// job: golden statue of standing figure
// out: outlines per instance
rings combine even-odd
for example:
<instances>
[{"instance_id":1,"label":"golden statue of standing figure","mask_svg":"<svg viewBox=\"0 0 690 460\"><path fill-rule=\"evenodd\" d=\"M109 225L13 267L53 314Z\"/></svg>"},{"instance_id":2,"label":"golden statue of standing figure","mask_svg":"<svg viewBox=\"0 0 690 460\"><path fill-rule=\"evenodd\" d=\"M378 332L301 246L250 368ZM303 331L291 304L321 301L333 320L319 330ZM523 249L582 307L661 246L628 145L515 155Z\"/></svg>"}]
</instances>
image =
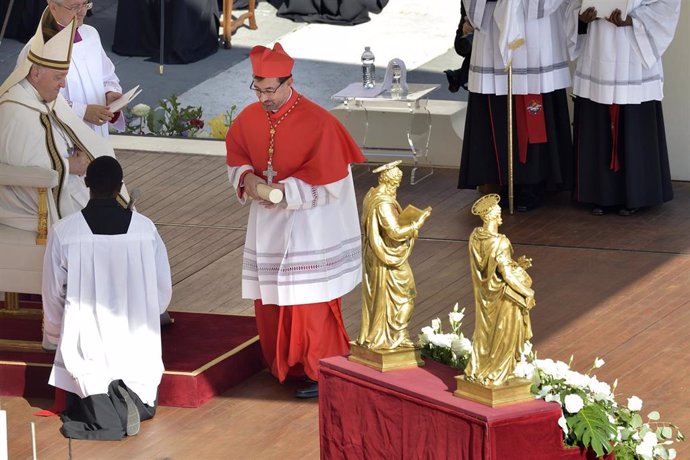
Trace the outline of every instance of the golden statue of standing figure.
<instances>
[{"instance_id":1,"label":"golden statue of standing figure","mask_svg":"<svg viewBox=\"0 0 690 460\"><path fill-rule=\"evenodd\" d=\"M535 303L532 281L526 270L531 266L531 259L523 256L514 261L512 245L506 236L498 232L498 227L502 224L501 209L498 203L500 198L496 193L481 196L474 204L471 212L482 219L483 225L474 229L468 241L470 265L476 311L475 330L473 336L473 351L464 376L458 378L458 395L492 405L498 405L533 398L529 392L529 383L515 377L514 371L524 345L532 336L529 314Z\"/></svg>"},{"instance_id":2,"label":"golden statue of standing figure","mask_svg":"<svg viewBox=\"0 0 690 460\"><path fill-rule=\"evenodd\" d=\"M431 213L431 207L421 210L409 204L404 210L396 200L397 189L401 182L403 174L398 167L400 160L376 168L373 172L378 174L378 185L370 189L364 198L362 210L363 250L362 315L359 335L353 346L353 359L383 371L422 363L419 353L411 339L407 328L414 308L416 289L414 278L408 259L420 229ZM402 349L416 351L417 357L412 364L409 359L391 352Z\"/></svg>"}]
</instances>

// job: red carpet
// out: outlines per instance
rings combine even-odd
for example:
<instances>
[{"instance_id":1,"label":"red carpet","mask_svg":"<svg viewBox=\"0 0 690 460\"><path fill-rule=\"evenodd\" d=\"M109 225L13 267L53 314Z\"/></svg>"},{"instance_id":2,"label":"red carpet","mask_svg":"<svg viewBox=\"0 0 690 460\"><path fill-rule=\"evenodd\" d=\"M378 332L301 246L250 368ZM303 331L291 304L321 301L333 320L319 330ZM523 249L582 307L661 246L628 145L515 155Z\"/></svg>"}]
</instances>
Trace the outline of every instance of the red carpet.
<instances>
[{"instance_id":1,"label":"red carpet","mask_svg":"<svg viewBox=\"0 0 690 460\"><path fill-rule=\"evenodd\" d=\"M159 404L180 407L197 407L236 384L244 380L262 369L261 354L254 317L178 312L170 312L176 322L163 328L162 335L164 365L166 370L159 388ZM48 398L53 398L54 388L47 384L54 354L33 352L16 352L0 351L0 395ZM28 320L8 318L0 318L0 339L41 341L41 320Z\"/></svg>"}]
</instances>

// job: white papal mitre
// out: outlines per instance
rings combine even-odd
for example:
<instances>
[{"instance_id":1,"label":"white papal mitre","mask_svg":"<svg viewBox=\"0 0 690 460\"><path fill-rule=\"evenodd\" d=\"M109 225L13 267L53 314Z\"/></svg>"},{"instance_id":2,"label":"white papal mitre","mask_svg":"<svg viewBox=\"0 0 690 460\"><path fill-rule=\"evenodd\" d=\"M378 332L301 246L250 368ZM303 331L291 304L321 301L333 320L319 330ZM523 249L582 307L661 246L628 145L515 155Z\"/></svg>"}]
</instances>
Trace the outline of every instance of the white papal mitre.
<instances>
[{"instance_id":1,"label":"white papal mitre","mask_svg":"<svg viewBox=\"0 0 690 460\"><path fill-rule=\"evenodd\" d=\"M68 70L70 65L73 42L76 29L76 21L74 19L64 28L47 41L44 38L43 29L44 23L50 16L48 7L43 13L35 34L30 40L30 49L25 59L17 65L15 69L3 83L0 87L0 97L4 94L12 87L21 81L28 75L32 64L36 64L48 68L56 70Z\"/></svg>"}]
</instances>

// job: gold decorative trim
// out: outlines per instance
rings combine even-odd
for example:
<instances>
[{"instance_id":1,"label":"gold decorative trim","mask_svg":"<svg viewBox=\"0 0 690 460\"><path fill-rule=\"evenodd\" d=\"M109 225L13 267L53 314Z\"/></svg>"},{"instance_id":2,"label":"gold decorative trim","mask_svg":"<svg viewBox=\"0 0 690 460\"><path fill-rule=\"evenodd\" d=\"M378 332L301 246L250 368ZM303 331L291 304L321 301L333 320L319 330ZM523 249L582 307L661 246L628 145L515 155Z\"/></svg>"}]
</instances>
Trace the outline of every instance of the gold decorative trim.
<instances>
[{"instance_id":1,"label":"gold decorative trim","mask_svg":"<svg viewBox=\"0 0 690 460\"><path fill-rule=\"evenodd\" d=\"M59 179L57 187L53 188L52 191L55 203L58 218L62 218L61 212L60 199L62 192L65 179L65 168L61 156L56 147L53 135L52 128L48 114L41 112L40 119L46 133L46 147L48 151L53 169L58 173Z\"/></svg>"},{"instance_id":2,"label":"gold decorative trim","mask_svg":"<svg viewBox=\"0 0 690 460\"><path fill-rule=\"evenodd\" d=\"M216 364L238 353L249 346L259 341L259 336L257 335L234 348L227 352L217 357L195 370L191 372L173 371L165 371L164 374L172 375L176 375L191 376L195 377L197 376Z\"/></svg>"},{"instance_id":3,"label":"gold decorative trim","mask_svg":"<svg viewBox=\"0 0 690 460\"><path fill-rule=\"evenodd\" d=\"M477 402L487 406L494 407L502 406L534 400L535 396L530 392L531 382L526 380L517 379L509 381L501 385L493 386L486 386L473 382L468 381L464 375L460 375L455 377L457 384L454 394L455 396Z\"/></svg>"},{"instance_id":4,"label":"gold decorative trim","mask_svg":"<svg viewBox=\"0 0 690 460\"><path fill-rule=\"evenodd\" d=\"M19 311L19 297L18 293L14 292L5 292L4 298L5 300L5 310L9 312L15 312Z\"/></svg>"},{"instance_id":5,"label":"gold decorative trim","mask_svg":"<svg viewBox=\"0 0 690 460\"><path fill-rule=\"evenodd\" d=\"M392 350L374 350L363 347L354 342L350 342L351 346L351 354L347 360L361 364L379 371L384 372L405 368L424 367L424 362L421 357L421 350L418 348L399 348Z\"/></svg>"},{"instance_id":6,"label":"gold decorative trim","mask_svg":"<svg viewBox=\"0 0 690 460\"><path fill-rule=\"evenodd\" d=\"M197 376L216 364L238 353L249 346L259 341L259 336L257 335L225 353L215 358L192 372L170 371L164 371L164 374L196 377ZM44 350L39 342L0 339L0 349L8 351L39 351L45 353L51 353ZM0 361L0 365L27 365L43 367L52 367L52 363L50 364L23 362L18 362ZM15 347L10 349L6 347Z\"/></svg>"},{"instance_id":7,"label":"gold decorative trim","mask_svg":"<svg viewBox=\"0 0 690 460\"><path fill-rule=\"evenodd\" d=\"M29 352L33 352L50 353L42 349L42 344L39 342L22 340L0 339L0 350L7 351Z\"/></svg>"},{"instance_id":8,"label":"gold decorative trim","mask_svg":"<svg viewBox=\"0 0 690 460\"><path fill-rule=\"evenodd\" d=\"M37 65L54 70L68 70L70 65L69 59L67 62L54 60L43 58L35 54L30 50L27 57L30 62Z\"/></svg>"},{"instance_id":9,"label":"gold decorative trim","mask_svg":"<svg viewBox=\"0 0 690 460\"><path fill-rule=\"evenodd\" d=\"M96 158L94 156L80 140L74 131L68 125L64 123L55 115L54 118L55 120L65 132L70 139L78 149L85 153L90 162ZM128 202L120 192L116 198L116 200L125 210L128 206Z\"/></svg>"},{"instance_id":10,"label":"gold decorative trim","mask_svg":"<svg viewBox=\"0 0 690 460\"><path fill-rule=\"evenodd\" d=\"M35 363L31 362L13 361L4 361L0 360L0 365L11 365L26 366L47 367L51 367L54 365L51 363Z\"/></svg>"},{"instance_id":11,"label":"gold decorative trim","mask_svg":"<svg viewBox=\"0 0 690 460\"><path fill-rule=\"evenodd\" d=\"M13 318L26 319L38 319L42 318L42 309L34 308L12 308L13 306L6 303L4 308L0 309L0 317L8 318L9 317Z\"/></svg>"},{"instance_id":12,"label":"gold decorative trim","mask_svg":"<svg viewBox=\"0 0 690 460\"><path fill-rule=\"evenodd\" d=\"M38 219L37 230L36 245L45 245L47 241L47 218L48 214L47 193L47 187L38 187Z\"/></svg>"}]
</instances>

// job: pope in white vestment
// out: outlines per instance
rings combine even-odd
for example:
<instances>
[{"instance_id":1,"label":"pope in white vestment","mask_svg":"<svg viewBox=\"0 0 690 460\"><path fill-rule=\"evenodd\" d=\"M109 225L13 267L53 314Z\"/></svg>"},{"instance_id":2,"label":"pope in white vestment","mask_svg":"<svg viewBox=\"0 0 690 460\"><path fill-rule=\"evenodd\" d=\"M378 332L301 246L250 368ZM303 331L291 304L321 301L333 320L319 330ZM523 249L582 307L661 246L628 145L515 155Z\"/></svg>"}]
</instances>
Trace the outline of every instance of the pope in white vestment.
<instances>
[{"instance_id":1,"label":"pope in white vestment","mask_svg":"<svg viewBox=\"0 0 690 460\"><path fill-rule=\"evenodd\" d=\"M83 179L69 164L78 160L87 163L97 156L114 156L114 151L108 142L89 128L72 110L60 94L43 97L31 79L32 69L45 69L43 79L50 78L45 72L57 72L57 77L68 70L74 29L73 24L45 42L40 23L37 32L28 45L31 51L0 87L0 162L15 166L35 166L54 170L58 173L59 183L48 195L49 222L53 222L83 208L89 198ZM0 223L24 230L35 230L38 207L35 188L2 186L0 190ZM124 186L119 199L123 206L128 198ZM60 81L52 85L65 86Z\"/></svg>"}]
</instances>

